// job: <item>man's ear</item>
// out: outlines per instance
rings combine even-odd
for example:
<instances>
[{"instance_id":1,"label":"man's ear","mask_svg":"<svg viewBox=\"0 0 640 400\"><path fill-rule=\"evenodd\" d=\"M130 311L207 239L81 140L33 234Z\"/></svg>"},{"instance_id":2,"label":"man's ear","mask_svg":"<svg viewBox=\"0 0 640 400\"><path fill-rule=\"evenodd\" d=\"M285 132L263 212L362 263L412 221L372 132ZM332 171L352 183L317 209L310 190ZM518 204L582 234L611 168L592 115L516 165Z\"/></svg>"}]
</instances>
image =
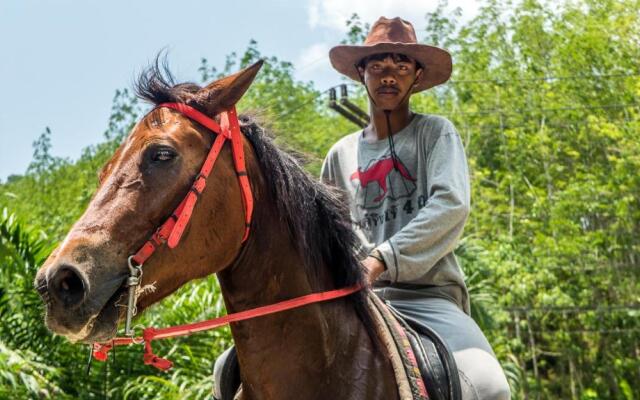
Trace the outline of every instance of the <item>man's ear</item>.
<instances>
[{"instance_id":1,"label":"man's ear","mask_svg":"<svg viewBox=\"0 0 640 400\"><path fill-rule=\"evenodd\" d=\"M240 99L251 85L265 60L261 60L248 67L232 75L227 76L213 82L198 91L194 96L192 100L198 104L209 116L213 116L234 106Z\"/></svg>"}]
</instances>

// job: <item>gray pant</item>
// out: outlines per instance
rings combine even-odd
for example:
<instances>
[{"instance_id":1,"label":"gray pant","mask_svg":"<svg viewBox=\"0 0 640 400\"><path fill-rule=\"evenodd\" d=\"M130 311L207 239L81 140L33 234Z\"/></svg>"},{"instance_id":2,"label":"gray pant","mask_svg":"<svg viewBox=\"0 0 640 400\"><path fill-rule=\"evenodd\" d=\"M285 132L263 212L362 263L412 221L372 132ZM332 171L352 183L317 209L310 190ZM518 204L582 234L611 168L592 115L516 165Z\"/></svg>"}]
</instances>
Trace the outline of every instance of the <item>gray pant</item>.
<instances>
[{"instance_id":1,"label":"gray pant","mask_svg":"<svg viewBox=\"0 0 640 400\"><path fill-rule=\"evenodd\" d=\"M377 294L386 300L398 311L429 326L445 340L452 351L459 371L463 396L463 400L505 400L510 399L510 389L504 373L490 345L482 332L473 319L466 314L453 302L443 298L425 297L416 292L402 289L388 287L374 290Z\"/></svg>"}]
</instances>

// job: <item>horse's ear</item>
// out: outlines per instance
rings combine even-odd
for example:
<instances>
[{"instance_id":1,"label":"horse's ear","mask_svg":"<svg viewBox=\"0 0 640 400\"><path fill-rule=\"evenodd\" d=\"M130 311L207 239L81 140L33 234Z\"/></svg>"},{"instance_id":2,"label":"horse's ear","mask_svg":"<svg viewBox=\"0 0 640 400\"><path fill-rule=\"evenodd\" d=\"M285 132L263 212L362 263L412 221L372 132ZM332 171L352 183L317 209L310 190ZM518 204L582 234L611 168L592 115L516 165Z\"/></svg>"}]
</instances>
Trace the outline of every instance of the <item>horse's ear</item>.
<instances>
[{"instance_id":1,"label":"horse's ear","mask_svg":"<svg viewBox=\"0 0 640 400\"><path fill-rule=\"evenodd\" d=\"M234 74L222 78L211 83L197 92L194 99L200 107L204 108L207 114L212 116L235 105L250 86L263 64L264 60L259 61L248 67Z\"/></svg>"}]
</instances>

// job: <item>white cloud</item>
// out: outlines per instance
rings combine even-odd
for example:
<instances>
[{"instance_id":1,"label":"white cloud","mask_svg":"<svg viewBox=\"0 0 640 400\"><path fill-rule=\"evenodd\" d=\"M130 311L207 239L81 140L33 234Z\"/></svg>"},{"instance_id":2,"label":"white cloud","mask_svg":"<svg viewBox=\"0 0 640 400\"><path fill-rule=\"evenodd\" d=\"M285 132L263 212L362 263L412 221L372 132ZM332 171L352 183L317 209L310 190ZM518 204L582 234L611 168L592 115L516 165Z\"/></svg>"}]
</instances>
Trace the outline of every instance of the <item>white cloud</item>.
<instances>
[{"instance_id":1,"label":"white cloud","mask_svg":"<svg viewBox=\"0 0 640 400\"><path fill-rule=\"evenodd\" d=\"M425 13L432 12L437 6L437 1L417 0L308 0L308 21L311 28L325 28L343 33L347 31L346 22L353 13L357 13L363 22L373 23L381 16L392 18L398 16L410 22L418 29L425 25ZM461 7L463 11L463 20L469 19L478 12L479 3L474 0L456 0L450 1L449 8Z\"/></svg>"}]
</instances>

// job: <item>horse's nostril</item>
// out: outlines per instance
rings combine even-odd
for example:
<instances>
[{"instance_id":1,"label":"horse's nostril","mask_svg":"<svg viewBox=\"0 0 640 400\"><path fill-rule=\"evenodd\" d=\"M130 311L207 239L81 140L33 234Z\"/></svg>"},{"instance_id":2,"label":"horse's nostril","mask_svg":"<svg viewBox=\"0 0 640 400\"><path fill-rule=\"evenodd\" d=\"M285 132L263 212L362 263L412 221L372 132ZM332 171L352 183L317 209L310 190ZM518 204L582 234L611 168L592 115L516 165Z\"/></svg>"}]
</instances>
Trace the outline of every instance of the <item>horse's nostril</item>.
<instances>
[{"instance_id":1,"label":"horse's nostril","mask_svg":"<svg viewBox=\"0 0 640 400\"><path fill-rule=\"evenodd\" d=\"M45 298L48 294L48 289L46 279L44 275L44 274L37 276L35 282L34 280L34 284L35 288L41 297Z\"/></svg>"},{"instance_id":2,"label":"horse's nostril","mask_svg":"<svg viewBox=\"0 0 640 400\"><path fill-rule=\"evenodd\" d=\"M54 297L63 303L63 305L68 307L78 305L84 299L85 289L84 282L79 273L73 268L67 266L63 266L57 270L50 280L50 291Z\"/></svg>"}]
</instances>

